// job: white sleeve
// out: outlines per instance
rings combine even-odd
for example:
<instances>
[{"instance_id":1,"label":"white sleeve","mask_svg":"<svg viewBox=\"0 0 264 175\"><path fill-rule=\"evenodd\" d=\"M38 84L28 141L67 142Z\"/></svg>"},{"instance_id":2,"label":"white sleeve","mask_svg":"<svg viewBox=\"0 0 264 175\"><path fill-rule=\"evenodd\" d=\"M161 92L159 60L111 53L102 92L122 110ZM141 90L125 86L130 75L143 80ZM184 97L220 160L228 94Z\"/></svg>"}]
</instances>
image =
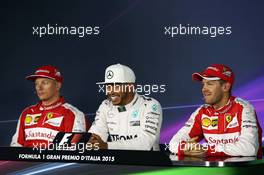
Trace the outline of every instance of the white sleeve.
<instances>
[{"instance_id":1,"label":"white sleeve","mask_svg":"<svg viewBox=\"0 0 264 175\"><path fill-rule=\"evenodd\" d=\"M152 100L147 100L145 104L146 104L144 113L140 120L140 128L137 135L137 138L130 140L121 140L113 142L108 142L108 148L110 149L114 149L135 150L151 150L154 145L158 145L159 144L159 140L160 130L162 122L162 110L161 106L157 100L151 99Z\"/></svg>"},{"instance_id":2,"label":"white sleeve","mask_svg":"<svg viewBox=\"0 0 264 175\"><path fill-rule=\"evenodd\" d=\"M11 147L21 147L24 145L22 145L24 142L24 128L23 130L21 121L22 117L22 113L21 116L20 116L17 124L16 131L12 138L12 140L10 144ZM22 143L19 143L20 142Z\"/></svg>"},{"instance_id":3,"label":"white sleeve","mask_svg":"<svg viewBox=\"0 0 264 175\"><path fill-rule=\"evenodd\" d=\"M169 150L173 153L178 154L178 151L179 145L182 141L186 141L190 139L190 134L193 135L192 137L198 136L201 139L203 137L203 133L201 127L200 122L197 117L200 110L202 106L196 110L196 111L192 113L190 117L183 127L175 134L169 143Z\"/></svg>"},{"instance_id":4,"label":"white sleeve","mask_svg":"<svg viewBox=\"0 0 264 175\"><path fill-rule=\"evenodd\" d=\"M86 132L86 122L84 113L79 110L75 107L70 104L66 103L63 106L67 109L69 109L73 114L72 118L73 120L71 132ZM67 126L66 128L70 127L70 126L67 122ZM66 130L68 130L67 128Z\"/></svg>"},{"instance_id":5,"label":"white sleeve","mask_svg":"<svg viewBox=\"0 0 264 175\"><path fill-rule=\"evenodd\" d=\"M96 113L95 119L90 128L88 132L91 133L93 133L99 135L104 142L107 142L108 135L108 128L106 119L107 115L107 114L105 110L107 106L105 105L106 101L103 101Z\"/></svg>"},{"instance_id":6,"label":"white sleeve","mask_svg":"<svg viewBox=\"0 0 264 175\"><path fill-rule=\"evenodd\" d=\"M78 111L74 112L75 115L74 122L72 130L72 132L86 132L86 122L84 113L80 111Z\"/></svg>"},{"instance_id":7,"label":"white sleeve","mask_svg":"<svg viewBox=\"0 0 264 175\"><path fill-rule=\"evenodd\" d=\"M29 109L28 107L24 109L20 115L20 117L19 117L17 125L15 134L13 135L12 140L10 144L11 147L23 147L25 142L25 137L24 126L24 122L27 111Z\"/></svg>"},{"instance_id":8,"label":"white sleeve","mask_svg":"<svg viewBox=\"0 0 264 175\"><path fill-rule=\"evenodd\" d=\"M258 151L259 145L259 140L258 126L256 116L256 114L252 105L245 101L241 99L239 99L243 102L239 103L243 106L241 117L241 130L239 138L238 136L238 141L234 143L230 143L223 145L216 146L216 151L218 152L222 151L226 154L232 156L256 156Z\"/></svg>"}]
</instances>

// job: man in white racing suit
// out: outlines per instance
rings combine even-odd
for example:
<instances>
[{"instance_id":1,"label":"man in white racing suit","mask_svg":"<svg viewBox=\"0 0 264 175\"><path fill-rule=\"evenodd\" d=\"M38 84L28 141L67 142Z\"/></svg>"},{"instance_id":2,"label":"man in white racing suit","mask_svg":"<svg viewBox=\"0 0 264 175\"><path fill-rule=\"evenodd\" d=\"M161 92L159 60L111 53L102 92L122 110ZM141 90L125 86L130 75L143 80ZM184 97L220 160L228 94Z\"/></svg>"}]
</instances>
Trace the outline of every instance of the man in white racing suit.
<instances>
[{"instance_id":1,"label":"man in white racing suit","mask_svg":"<svg viewBox=\"0 0 264 175\"><path fill-rule=\"evenodd\" d=\"M96 114L95 120L88 132L92 133L89 143L95 144L95 143L99 144L99 149L113 149L136 150L150 150L159 151L159 145L160 131L162 120L162 110L158 101L152 98L141 96L135 92L135 74L129 67L120 64L116 64L108 67L105 72L105 82L97 83L97 84L105 86L106 90L107 99L102 102Z\"/></svg>"}]
</instances>

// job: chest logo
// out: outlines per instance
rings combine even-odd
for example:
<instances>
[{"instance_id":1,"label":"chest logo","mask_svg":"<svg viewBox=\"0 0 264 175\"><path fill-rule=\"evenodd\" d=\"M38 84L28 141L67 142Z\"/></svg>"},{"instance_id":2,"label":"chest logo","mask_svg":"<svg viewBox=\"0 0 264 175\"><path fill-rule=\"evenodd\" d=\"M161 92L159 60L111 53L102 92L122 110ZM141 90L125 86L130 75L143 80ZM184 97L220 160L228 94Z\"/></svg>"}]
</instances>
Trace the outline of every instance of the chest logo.
<instances>
[{"instance_id":1,"label":"chest logo","mask_svg":"<svg viewBox=\"0 0 264 175\"><path fill-rule=\"evenodd\" d=\"M52 118L44 122L46 123L53 126L57 127L61 127L60 126L63 120L63 116L59 116L61 117Z\"/></svg>"},{"instance_id":2,"label":"chest logo","mask_svg":"<svg viewBox=\"0 0 264 175\"><path fill-rule=\"evenodd\" d=\"M157 104L153 104L155 105L152 105L152 110L155 112L157 112L158 108Z\"/></svg>"},{"instance_id":3,"label":"chest logo","mask_svg":"<svg viewBox=\"0 0 264 175\"><path fill-rule=\"evenodd\" d=\"M41 114L27 114L24 121L25 125L28 126L36 124L38 120L41 116Z\"/></svg>"},{"instance_id":4,"label":"chest logo","mask_svg":"<svg viewBox=\"0 0 264 175\"><path fill-rule=\"evenodd\" d=\"M50 112L46 114L47 119L49 120L53 118L53 114L54 113Z\"/></svg>"},{"instance_id":5,"label":"chest logo","mask_svg":"<svg viewBox=\"0 0 264 175\"><path fill-rule=\"evenodd\" d=\"M32 116L28 115L27 115L25 119L25 124L30 124L32 121Z\"/></svg>"},{"instance_id":6,"label":"chest logo","mask_svg":"<svg viewBox=\"0 0 264 175\"><path fill-rule=\"evenodd\" d=\"M225 116L225 118L228 123L232 121L232 116L229 114Z\"/></svg>"},{"instance_id":7,"label":"chest logo","mask_svg":"<svg viewBox=\"0 0 264 175\"><path fill-rule=\"evenodd\" d=\"M137 118L139 113L138 110L136 110L132 112L132 116L133 118Z\"/></svg>"},{"instance_id":8,"label":"chest logo","mask_svg":"<svg viewBox=\"0 0 264 175\"><path fill-rule=\"evenodd\" d=\"M108 70L110 71L107 71L106 75L107 79L112 79L114 75L114 72L112 70Z\"/></svg>"},{"instance_id":9,"label":"chest logo","mask_svg":"<svg viewBox=\"0 0 264 175\"><path fill-rule=\"evenodd\" d=\"M40 117L40 114L38 117L37 115L34 119L34 123L37 123Z\"/></svg>"},{"instance_id":10,"label":"chest logo","mask_svg":"<svg viewBox=\"0 0 264 175\"><path fill-rule=\"evenodd\" d=\"M211 124L212 122L209 118L205 117L207 118L203 118L202 121L202 125L205 127L209 127Z\"/></svg>"},{"instance_id":11,"label":"chest logo","mask_svg":"<svg viewBox=\"0 0 264 175\"><path fill-rule=\"evenodd\" d=\"M216 119L212 119L212 125L211 123L212 127L216 127L218 124L218 118L214 118Z\"/></svg>"}]
</instances>

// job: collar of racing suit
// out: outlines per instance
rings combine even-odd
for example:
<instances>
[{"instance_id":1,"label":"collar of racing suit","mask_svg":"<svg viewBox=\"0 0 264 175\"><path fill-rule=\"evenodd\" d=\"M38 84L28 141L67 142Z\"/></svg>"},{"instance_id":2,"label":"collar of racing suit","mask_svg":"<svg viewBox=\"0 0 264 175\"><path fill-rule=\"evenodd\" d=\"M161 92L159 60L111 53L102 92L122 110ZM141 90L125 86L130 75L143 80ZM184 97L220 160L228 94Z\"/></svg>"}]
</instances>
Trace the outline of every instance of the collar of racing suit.
<instances>
[{"instance_id":1,"label":"collar of racing suit","mask_svg":"<svg viewBox=\"0 0 264 175\"><path fill-rule=\"evenodd\" d=\"M138 98L138 94L136 92L133 99L130 103L129 103L123 106L117 106L117 108L121 108L120 107L124 108L124 109L125 112L128 108L129 109L137 102ZM118 112L122 112L123 110L121 111Z\"/></svg>"},{"instance_id":2,"label":"collar of racing suit","mask_svg":"<svg viewBox=\"0 0 264 175\"><path fill-rule=\"evenodd\" d=\"M215 110L213 106L211 105L208 106L208 110L212 113L222 113L222 114L227 112L231 108L235 98L234 96L230 96L230 97L226 105L225 105L219 109Z\"/></svg>"},{"instance_id":3,"label":"collar of racing suit","mask_svg":"<svg viewBox=\"0 0 264 175\"><path fill-rule=\"evenodd\" d=\"M42 105L42 101L39 102L39 109L42 110L50 110L58 107L65 103L64 97L60 97L57 101L50 105L46 106Z\"/></svg>"}]
</instances>

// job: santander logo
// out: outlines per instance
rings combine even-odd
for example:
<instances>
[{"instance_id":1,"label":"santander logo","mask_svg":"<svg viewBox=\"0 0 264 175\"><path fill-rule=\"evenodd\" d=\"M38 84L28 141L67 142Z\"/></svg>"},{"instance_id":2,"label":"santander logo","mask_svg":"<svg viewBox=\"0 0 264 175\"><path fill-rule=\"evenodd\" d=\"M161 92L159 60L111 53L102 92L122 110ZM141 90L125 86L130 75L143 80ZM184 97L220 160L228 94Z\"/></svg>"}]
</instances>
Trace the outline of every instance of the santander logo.
<instances>
[{"instance_id":1,"label":"santander logo","mask_svg":"<svg viewBox=\"0 0 264 175\"><path fill-rule=\"evenodd\" d=\"M227 139L214 139L213 137L209 137L208 139L208 143L211 144L223 144L234 143L238 141L238 137L231 138Z\"/></svg>"}]
</instances>

